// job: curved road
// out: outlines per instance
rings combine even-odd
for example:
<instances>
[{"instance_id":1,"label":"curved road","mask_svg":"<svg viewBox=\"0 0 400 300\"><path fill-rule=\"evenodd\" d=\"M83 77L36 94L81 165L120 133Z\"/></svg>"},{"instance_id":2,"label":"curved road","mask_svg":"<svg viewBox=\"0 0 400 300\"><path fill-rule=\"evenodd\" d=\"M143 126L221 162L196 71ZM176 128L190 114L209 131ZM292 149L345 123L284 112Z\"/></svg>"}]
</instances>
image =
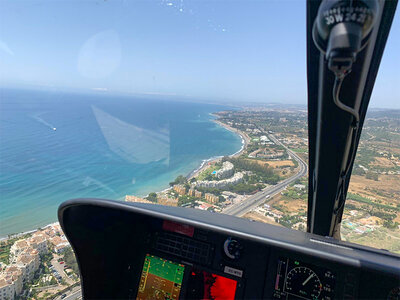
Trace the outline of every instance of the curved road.
<instances>
[{"instance_id":1,"label":"curved road","mask_svg":"<svg viewBox=\"0 0 400 300\"><path fill-rule=\"evenodd\" d=\"M292 157L298 162L300 169L298 173L291 177L284 180L273 186L268 187L257 193L251 196L245 200L239 203L233 205L223 210L222 213L223 213L240 217L249 211L265 202L267 196L272 197L286 188L286 186L300 178L306 175L307 171L307 165L299 156L289 149L284 145L276 138L272 134L268 134L268 138L274 142L275 144L283 146L287 150L288 154Z\"/></svg>"}]
</instances>

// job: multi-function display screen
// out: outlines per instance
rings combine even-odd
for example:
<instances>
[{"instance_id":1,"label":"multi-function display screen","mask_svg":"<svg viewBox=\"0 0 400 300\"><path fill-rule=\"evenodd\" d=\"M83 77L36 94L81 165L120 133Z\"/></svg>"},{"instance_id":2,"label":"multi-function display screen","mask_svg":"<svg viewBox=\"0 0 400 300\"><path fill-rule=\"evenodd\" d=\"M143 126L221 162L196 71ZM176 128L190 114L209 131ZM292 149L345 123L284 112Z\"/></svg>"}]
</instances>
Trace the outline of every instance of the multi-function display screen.
<instances>
[{"instance_id":1,"label":"multi-function display screen","mask_svg":"<svg viewBox=\"0 0 400 300\"><path fill-rule=\"evenodd\" d=\"M331 271L325 268L319 267L309 264L304 263L300 261L287 258L279 258L275 281L274 291L273 295L275 299L322 299L329 300L334 298L335 274Z\"/></svg>"},{"instance_id":2,"label":"multi-function display screen","mask_svg":"<svg viewBox=\"0 0 400 300\"><path fill-rule=\"evenodd\" d=\"M233 300L235 297L237 285L237 281L199 269L193 268L190 272L190 274L187 285L187 299L204 299L223 300Z\"/></svg>"},{"instance_id":3,"label":"multi-function display screen","mask_svg":"<svg viewBox=\"0 0 400 300\"><path fill-rule=\"evenodd\" d=\"M149 254L147 254L145 258L140 280L137 296L136 300L141 300L160 299L164 300L191 299L216 300L234 300L238 282L232 279L190 266L185 267L185 265L181 264ZM181 290L185 290L185 295L181 295ZM184 280L185 271L187 272Z\"/></svg>"},{"instance_id":4,"label":"multi-function display screen","mask_svg":"<svg viewBox=\"0 0 400 300\"><path fill-rule=\"evenodd\" d=\"M165 299L174 300L179 299L185 267L184 265L160 258L156 256L147 254L145 258L144 264L141 276L137 295L137 299L143 300L154 299Z\"/></svg>"}]
</instances>

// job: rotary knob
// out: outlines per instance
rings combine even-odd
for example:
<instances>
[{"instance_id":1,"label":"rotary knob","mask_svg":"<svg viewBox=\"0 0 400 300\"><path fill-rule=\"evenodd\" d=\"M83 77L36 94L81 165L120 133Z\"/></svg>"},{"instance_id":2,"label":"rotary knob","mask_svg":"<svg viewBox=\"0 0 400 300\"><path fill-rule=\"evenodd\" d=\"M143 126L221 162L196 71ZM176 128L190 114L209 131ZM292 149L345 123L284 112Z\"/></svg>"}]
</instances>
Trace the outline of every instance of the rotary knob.
<instances>
[{"instance_id":1,"label":"rotary knob","mask_svg":"<svg viewBox=\"0 0 400 300\"><path fill-rule=\"evenodd\" d=\"M224 248L223 246L224 252L224 254L230 259L235 260L239 259L242 253L243 248L239 241L236 241L238 240L232 238L228 238L224 243Z\"/></svg>"}]
</instances>

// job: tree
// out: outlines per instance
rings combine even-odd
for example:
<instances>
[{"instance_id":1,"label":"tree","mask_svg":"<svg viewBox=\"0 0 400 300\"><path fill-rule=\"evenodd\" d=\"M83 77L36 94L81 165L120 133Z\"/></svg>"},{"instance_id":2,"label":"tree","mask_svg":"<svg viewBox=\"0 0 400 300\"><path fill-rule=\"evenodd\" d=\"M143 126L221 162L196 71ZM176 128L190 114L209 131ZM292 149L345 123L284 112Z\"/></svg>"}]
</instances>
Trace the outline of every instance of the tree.
<instances>
[{"instance_id":1,"label":"tree","mask_svg":"<svg viewBox=\"0 0 400 300\"><path fill-rule=\"evenodd\" d=\"M367 173L365 177L367 178L365 179L369 179L377 181L379 180L378 174L374 173Z\"/></svg>"},{"instance_id":2,"label":"tree","mask_svg":"<svg viewBox=\"0 0 400 300\"><path fill-rule=\"evenodd\" d=\"M149 194L146 198L148 200L152 202L157 202L157 194L154 192L150 193Z\"/></svg>"},{"instance_id":3,"label":"tree","mask_svg":"<svg viewBox=\"0 0 400 300\"><path fill-rule=\"evenodd\" d=\"M170 187L171 186L178 184L183 184L187 183L187 180L185 176L181 175L179 175L174 181L169 183Z\"/></svg>"},{"instance_id":4,"label":"tree","mask_svg":"<svg viewBox=\"0 0 400 300\"><path fill-rule=\"evenodd\" d=\"M64 252L64 258L65 264L69 266L76 274L79 274L79 270L74 253L72 250L72 248L68 247Z\"/></svg>"}]
</instances>

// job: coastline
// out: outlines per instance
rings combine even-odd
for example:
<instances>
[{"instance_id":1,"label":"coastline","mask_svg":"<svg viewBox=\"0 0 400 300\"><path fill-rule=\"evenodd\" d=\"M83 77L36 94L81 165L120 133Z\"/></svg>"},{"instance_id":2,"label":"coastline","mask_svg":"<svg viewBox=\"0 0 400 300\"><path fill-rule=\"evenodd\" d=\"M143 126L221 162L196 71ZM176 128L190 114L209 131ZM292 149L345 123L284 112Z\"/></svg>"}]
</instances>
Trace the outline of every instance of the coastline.
<instances>
[{"instance_id":1,"label":"coastline","mask_svg":"<svg viewBox=\"0 0 400 300\"><path fill-rule=\"evenodd\" d=\"M59 223L60 222L56 221L43 226L39 228L26 231L18 233L10 234L9 235L4 237L0 237L0 242L5 241L9 239L11 239L21 237L28 234L32 234L37 231L40 230L47 228L52 226L59 225Z\"/></svg>"},{"instance_id":2,"label":"coastline","mask_svg":"<svg viewBox=\"0 0 400 300\"><path fill-rule=\"evenodd\" d=\"M236 157L240 156L247 147L250 141L250 139L247 135L247 134L226 124L216 119L211 120L218 125L240 136L242 143L240 150L230 155L227 156L230 157ZM186 177L189 180L195 177L203 171L208 167L210 163L213 163L217 162L223 158L223 156L219 156L217 157L212 157L208 159L203 160L200 166L196 169L189 173ZM211 113L212 116L217 117L216 115L212 114Z\"/></svg>"},{"instance_id":3,"label":"coastline","mask_svg":"<svg viewBox=\"0 0 400 300\"><path fill-rule=\"evenodd\" d=\"M242 144L241 148L236 152L226 156L231 157L236 157L242 154L246 148L250 141L250 139L247 134L237 129L233 128L226 124L216 119L212 119L211 121L224 128L236 134L241 137ZM223 156L215 156L210 158L209 158L202 161L199 167L198 167L185 176L189 180L199 175L203 171L212 163L222 160ZM37 231L39 229L33 229L22 232L10 234L4 237L0 237L0 241L6 241L6 240L26 235L27 234L31 234ZM58 224L58 221L45 225L41 226L40 229L46 228L55 224ZM168 187L156 193L161 193L166 192L173 187ZM215 117L219 117L217 115L209 114Z\"/></svg>"}]
</instances>

